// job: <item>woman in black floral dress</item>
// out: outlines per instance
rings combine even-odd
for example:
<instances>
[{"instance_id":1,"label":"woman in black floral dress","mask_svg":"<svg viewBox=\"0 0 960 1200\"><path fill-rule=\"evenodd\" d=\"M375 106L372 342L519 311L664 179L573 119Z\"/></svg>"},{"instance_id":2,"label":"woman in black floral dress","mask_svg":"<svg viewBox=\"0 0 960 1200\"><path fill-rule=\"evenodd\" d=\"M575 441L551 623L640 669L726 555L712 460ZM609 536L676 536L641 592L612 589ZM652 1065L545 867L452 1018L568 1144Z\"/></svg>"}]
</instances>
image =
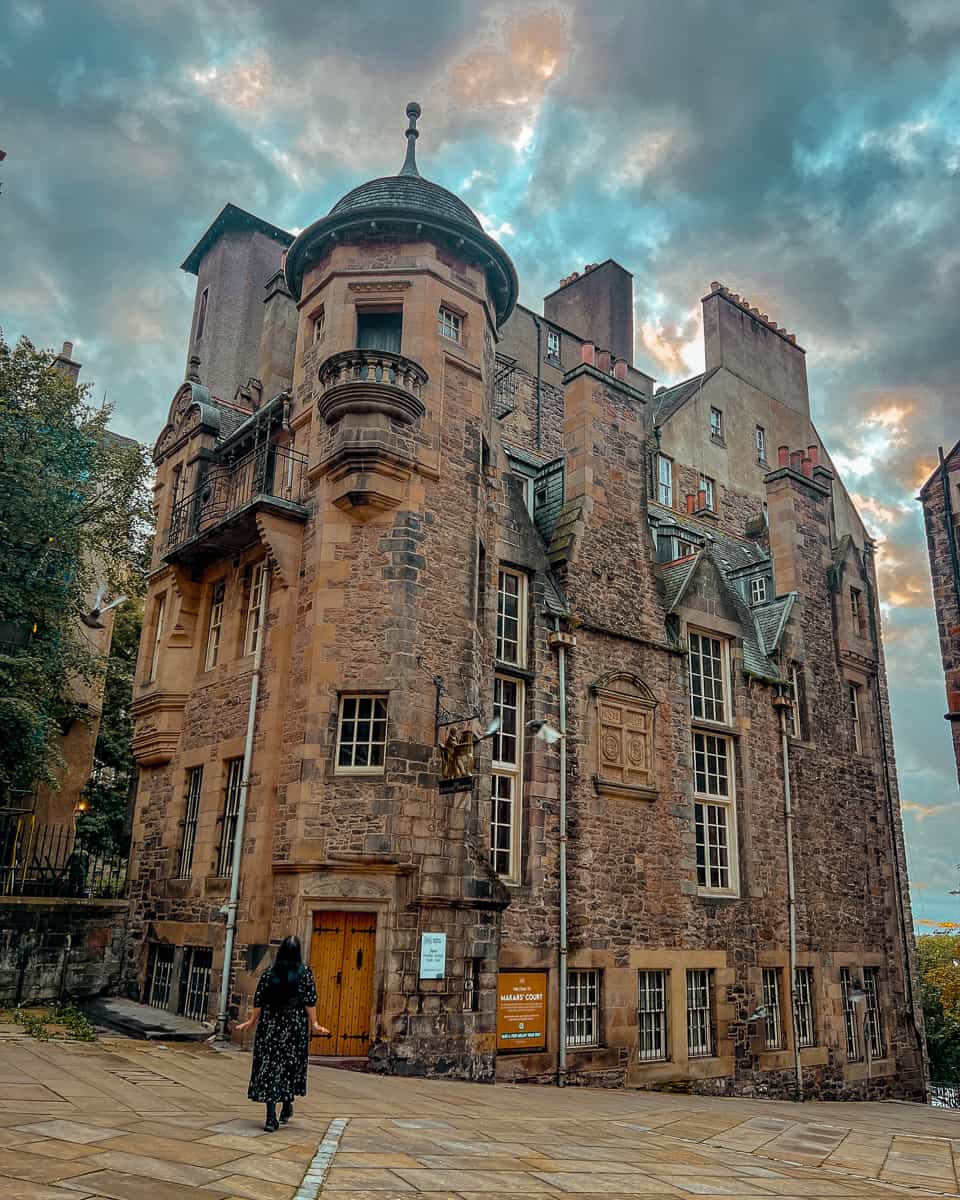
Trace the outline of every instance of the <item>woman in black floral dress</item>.
<instances>
[{"instance_id":1,"label":"woman in black floral dress","mask_svg":"<svg viewBox=\"0 0 960 1200\"><path fill-rule=\"evenodd\" d=\"M300 942L296 936L288 936L279 947L273 965L261 975L255 995L252 1013L248 1020L235 1027L240 1032L256 1027L252 1067L248 1099L266 1103L265 1131L274 1131L293 1115L293 1097L306 1095L307 1061L310 1033L330 1037L329 1030L318 1024L316 1016L316 989L312 973L302 962ZM276 1103L283 1102L278 1121Z\"/></svg>"}]
</instances>

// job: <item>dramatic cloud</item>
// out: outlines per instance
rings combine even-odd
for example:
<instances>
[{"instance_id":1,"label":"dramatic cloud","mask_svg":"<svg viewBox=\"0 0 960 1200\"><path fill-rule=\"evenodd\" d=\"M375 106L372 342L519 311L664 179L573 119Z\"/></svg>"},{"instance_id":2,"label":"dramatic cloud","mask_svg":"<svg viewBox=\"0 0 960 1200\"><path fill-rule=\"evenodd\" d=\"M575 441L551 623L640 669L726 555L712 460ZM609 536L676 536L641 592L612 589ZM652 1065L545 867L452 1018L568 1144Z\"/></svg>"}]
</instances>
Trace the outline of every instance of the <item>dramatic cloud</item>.
<instances>
[{"instance_id":1,"label":"dramatic cloud","mask_svg":"<svg viewBox=\"0 0 960 1200\"><path fill-rule=\"evenodd\" d=\"M8 159L0 169L0 322L9 338L25 333L46 346L71 337L90 377L116 406L117 428L150 441L182 376L193 283L176 266L227 199L291 230L305 227L359 180L399 169L406 100L424 103L420 161L427 175L462 194L516 259L524 302L534 306L570 270L613 255L635 273L638 365L668 384L702 366L699 300L711 279L721 279L798 335L807 355L814 418L876 539L905 821L921 916L956 917L957 800L917 490L934 465L937 445L960 438L957 314L960 309L960 246L956 234L960 154L960 7L952 0L810 0L803 7L699 0L501 0L317 1L308 8L288 0L101 0L82 5L40 0L0 0L0 104Z\"/></svg>"}]
</instances>

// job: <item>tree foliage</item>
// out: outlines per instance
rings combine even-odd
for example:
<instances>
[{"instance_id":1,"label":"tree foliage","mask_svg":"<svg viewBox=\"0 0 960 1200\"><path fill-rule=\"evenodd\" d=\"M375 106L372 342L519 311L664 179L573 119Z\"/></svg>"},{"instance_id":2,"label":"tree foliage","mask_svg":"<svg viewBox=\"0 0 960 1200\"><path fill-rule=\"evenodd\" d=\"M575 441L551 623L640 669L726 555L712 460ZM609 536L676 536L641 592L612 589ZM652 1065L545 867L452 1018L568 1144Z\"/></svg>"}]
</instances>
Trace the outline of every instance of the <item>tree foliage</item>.
<instances>
[{"instance_id":1,"label":"tree foliage","mask_svg":"<svg viewBox=\"0 0 960 1200\"><path fill-rule=\"evenodd\" d=\"M104 669L102 657L86 637L79 615L90 610L92 597L101 585L112 595L131 586L130 563L137 558L149 528L148 459L142 447L108 432L110 408L89 404L89 385L79 385L54 363L54 355L36 350L25 338L12 347L0 336L0 558L0 697L0 801L10 802L29 795L39 782L57 785L60 736L73 720L87 718L80 684L93 682Z\"/></svg>"},{"instance_id":2,"label":"tree foliage","mask_svg":"<svg viewBox=\"0 0 960 1200\"><path fill-rule=\"evenodd\" d=\"M936 1082L960 1082L960 934L934 933L917 938L917 949L925 1023L932 1079Z\"/></svg>"}]
</instances>

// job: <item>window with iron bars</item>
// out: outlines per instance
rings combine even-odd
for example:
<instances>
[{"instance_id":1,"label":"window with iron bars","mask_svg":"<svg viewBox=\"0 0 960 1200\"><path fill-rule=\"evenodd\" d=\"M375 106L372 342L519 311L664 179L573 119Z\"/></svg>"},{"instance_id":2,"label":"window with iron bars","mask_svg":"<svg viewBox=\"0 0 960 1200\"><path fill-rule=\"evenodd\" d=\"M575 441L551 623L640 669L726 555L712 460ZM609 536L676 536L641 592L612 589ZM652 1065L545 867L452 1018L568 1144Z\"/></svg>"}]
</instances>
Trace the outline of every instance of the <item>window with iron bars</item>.
<instances>
[{"instance_id":1,"label":"window with iron bars","mask_svg":"<svg viewBox=\"0 0 960 1200\"><path fill-rule=\"evenodd\" d=\"M212 952L209 948L185 947L181 972L181 979L179 1013L189 1020L202 1021L206 1018L212 962Z\"/></svg>"},{"instance_id":2,"label":"window with iron bars","mask_svg":"<svg viewBox=\"0 0 960 1200\"><path fill-rule=\"evenodd\" d=\"M882 1018L879 996L879 967L865 967L863 973L863 984L866 995L866 1005L864 1019L865 1036L871 1059L875 1060L883 1058L885 1053Z\"/></svg>"},{"instance_id":3,"label":"window with iron bars","mask_svg":"<svg viewBox=\"0 0 960 1200\"><path fill-rule=\"evenodd\" d=\"M847 1061L860 1061L862 1057L858 1020L856 1005L851 997L851 992L853 984L849 968L843 967L840 972L842 1003L845 1033L846 1053Z\"/></svg>"},{"instance_id":4,"label":"window with iron bars","mask_svg":"<svg viewBox=\"0 0 960 1200\"><path fill-rule=\"evenodd\" d=\"M794 1016L797 1044L801 1048L813 1047L816 1043L815 1012L813 1002L813 969L809 967L797 967L794 976Z\"/></svg>"},{"instance_id":5,"label":"window with iron bars","mask_svg":"<svg viewBox=\"0 0 960 1200\"><path fill-rule=\"evenodd\" d=\"M178 878L189 878L192 872L193 860L199 812L199 806L203 775L203 766L191 768L188 775L186 804L178 865Z\"/></svg>"},{"instance_id":6,"label":"window with iron bars","mask_svg":"<svg viewBox=\"0 0 960 1200\"><path fill-rule=\"evenodd\" d=\"M639 974L638 1019L640 1061L661 1061L668 1059L667 988L669 972L665 970L641 970Z\"/></svg>"},{"instance_id":7,"label":"window with iron bars","mask_svg":"<svg viewBox=\"0 0 960 1200\"><path fill-rule=\"evenodd\" d=\"M166 1010L170 995L174 954L174 946L152 943L149 948L148 965L144 998L148 1006Z\"/></svg>"},{"instance_id":8,"label":"window with iron bars","mask_svg":"<svg viewBox=\"0 0 960 1200\"><path fill-rule=\"evenodd\" d=\"M599 1044L599 972L595 970L573 970L568 973L567 983L566 1038L568 1047L595 1046Z\"/></svg>"},{"instance_id":9,"label":"window with iron bars","mask_svg":"<svg viewBox=\"0 0 960 1200\"><path fill-rule=\"evenodd\" d=\"M781 1007L780 968L763 968L762 976L763 1003L766 1009L764 1035L764 1047L768 1050L780 1049L784 1046Z\"/></svg>"},{"instance_id":10,"label":"window with iron bars","mask_svg":"<svg viewBox=\"0 0 960 1200\"><path fill-rule=\"evenodd\" d=\"M711 1057L714 1053L713 1004L712 1000L713 980L713 969L694 969L687 971L686 984L688 1058Z\"/></svg>"},{"instance_id":11,"label":"window with iron bars","mask_svg":"<svg viewBox=\"0 0 960 1200\"><path fill-rule=\"evenodd\" d=\"M227 767L224 806L221 824L221 832L216 873L219 878L229 876L232 866L239 811L243 766L243 757L227 760Z\"/></svg>"}]
</instances>

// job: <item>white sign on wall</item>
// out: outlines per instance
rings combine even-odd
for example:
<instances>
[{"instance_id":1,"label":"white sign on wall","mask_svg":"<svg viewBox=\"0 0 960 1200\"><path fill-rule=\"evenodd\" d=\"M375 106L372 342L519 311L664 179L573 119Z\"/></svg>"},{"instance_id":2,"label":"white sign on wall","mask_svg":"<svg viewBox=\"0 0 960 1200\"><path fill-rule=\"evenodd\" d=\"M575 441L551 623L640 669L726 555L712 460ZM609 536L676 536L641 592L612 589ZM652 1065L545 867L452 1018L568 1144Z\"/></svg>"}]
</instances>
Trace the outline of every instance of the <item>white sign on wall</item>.
<instances>
[{"instance_id":1,"label":"white sign on wall","mask_svg":"<svg viewBox=\"0 0 960 1200\"><path fill-rule=\"evenodd\" d=\"M420 979L443 979L445 975L446 934L441 932L423 932L421 938Z\"/></svg>"}]
</instances>

